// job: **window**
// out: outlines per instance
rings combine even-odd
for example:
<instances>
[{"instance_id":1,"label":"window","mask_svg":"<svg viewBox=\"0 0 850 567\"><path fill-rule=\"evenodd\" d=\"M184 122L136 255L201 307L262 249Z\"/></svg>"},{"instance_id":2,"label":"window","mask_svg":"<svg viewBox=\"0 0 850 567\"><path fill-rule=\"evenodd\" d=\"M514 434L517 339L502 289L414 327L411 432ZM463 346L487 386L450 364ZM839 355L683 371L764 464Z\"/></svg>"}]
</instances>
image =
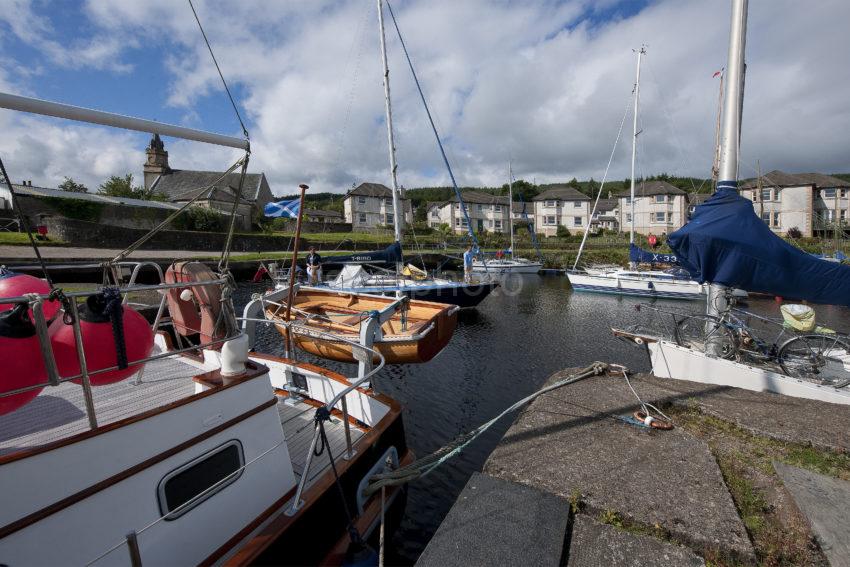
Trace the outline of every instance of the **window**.
<instances>
[{"instance_id":1,"label":"window","mask_svg":"<svg viewBox=\"0 0 850 567\"><path fill-rule=\"evenodd\" d=\"M440 217L440 213L438 208L434 207L436 208L433 208L431 214L432 218L438 218Z\"/></svg>"},{"instance_id":2,"label":"window","mask_svg":"<svg viewBox=\"0 0 850 567\"><path fill-rule=\"evenodd\" d=\"M550 216L545 216L544 219L544 223L542 224L546 225L553 226L557 224L556 221L556 216L552 215Z\"/></svg>"},{"instance_id":3,"label":"window","mask_svg":"<svg viewBox=\"0 0 850 567\"><path fill-rule=\"evenodd\" d=\"M770 223L771 216L771 212L769 211L765 211L761 213L761 219L766 223L769 225Z\"/></svg>"},{"instance_id":4,"label":"window","mask_svg":"<svg viewBox=\"0 0 850 567\"><path fill-rule=\"evenodd\" d=\"M582 206L582 202L580 201L574 201L574 208L579 208Z\"/></svg>"},{"instance_id":5,"label":"window","mask_svg":"<svg viewBox=\"0 0 850 567\"><path fill-rule=\"evenodd\" d=\"M663 212L655 212L654 215L654 220L661 223L665 222L666 218L666 212L661 211Z\"/></svg>"},{"instance_id":6,"label":"window","mask_svg":"<svg viewBox=\"0 0 850 567\"><path fill-rule=\"evenodd\" d=\"M766 188L761 190L761 200L764 201L770 201L771 199L771 190L770 188Z\"/></svg>"},{"instance_id":7,"label":"window","mask_svg":"<svg viewBox=\"0 0 850 567\"><path fill-rule=\"evenodd\" d=\"M629 196L625 197L624 198L625 204L631 204L631 197Z\"/></svg>"},{"instance_id":8,"label":"window","mask_svg":"<svg viewBox=\"0 0 850 567\"><path fill-rule=\"evenodd\" d=\"M547 207L557 207L557 201L555 200L547 200L545 201L544 202L544 206Z\"/></svg>"},{"instance_id":9,"label":"window","mask_svg":"<svg viewBox=\"0 0 850 567\"><path fill-rule=\"evenodd\" d=\"M502 212L502 208L501 205L494 205L493 207L493 211L496 213L500 213Z\"/></svg>"},{"instance_id":10,"label":"window","mask_svg":"<svg viewBox=\"0 0 850 567\"><path fill-rule=\"evenodd\" d=\"M776 227L780 227L780 213L778 212L774 212L773 215L773 226Z\"/></svg>"},{"instance_id":11,"label":"window","mask_svg":"<svg viewBox=\"0 0 850 567\"><path fill-rule=\"evenodd\" d=\"M357 203L363 205L367 204L366 203L366 197L364 196L358 196L357 199Z\"/></svg>"},{"instance_id":12,"label":"window","mask_svg":"<svg viewBox=\"0 0 850 567\"><path fill-rule=\"evenodd\" d=\"M241 474L241 469L245 462L241 443L237 440L232 440L170 472L160 482L158 488L158 497L160 509L166 520L174 520L238 479ZM215 488L205 493L214 486Z\"/></svg>"},{"instance_id":13,"label":"window","mask_svg":"<svg viewBox=\"0 0 850 567\"><path fill-rule=\"evenodd\" d=\"M385 218L385 224L393 224L394 222L394 214L392 213L386 213Z\"/></svg>"},{"instance_id":14,"label":"window","mask_svg":"<svg viewBox=\"0 0 850 567\"><path fill-rule=\"evenodd\" d=\"M781 189L779 188L774 188L774 201L778 202L781 201Z\"/></svg>"},{"instance_id":15,"label":"window","mask_svg":"<svg viewBox=\"0 0 850 567\"><path fill-rule=\"evenodd\" d=\"M494 228L497 230L501 230L502 228L502 220L498 219L494 220Z\"/></svg>"},{"instance_id":16,"label":"window","mask_svg":"<svg viewBox=\"0 0 850 567\"><path fill-rule=\"evenodd\" d=\"M835 198L836 196L836 189L832 188L830 189L822 189L821 194L822 198Z\"/></svg>"},{"instance_id":17,"label":"window","mask_svg":"<svg viewBox=\"0 0 850 567\"><path fill-rule=\"evenodd\" d=\"M574 226L582 226L582 217L580 216L575 216L574 219Z\"/></svg>"},{"instance_id":18,"label":"window","mask_svg":"<svg viewBox=\"0 0 850 567\"><path fill-rule=\"evenodd\" d=\"M366 224L367 222L367 217L366 213L359 213L358 223L361 224Z\"/></svg>"},{"instance_id":19,"label":"window","mask_svg":"<svg viewBox=\"0 0 850 567\"><path fill-rule=\"evenodd\" d=\"M483 212L483 208L484 208L482 204L478 204L477 207L477 211L479 212Z\"/></svg>"},{"instance_id":20,"label":"window","mask_svg":"<svg viewBox=\"0 0 850 567\"><path fill-rule=\"evenodd\" d=\"M846 209L841 209L840 214L840 220L843 221L846 219L846 215L847 211Z\"/></svg>"},{"instance_id":21,"label":"window","mask_svg":"<svg viewBox=\"0 0 850 567\"><path fill-rule=\"evenodd\" d=\"M630 213L627 213L626 216L626 221L624 222L631 223L632 217Z\"/></svg>"},{"instance_id":22,"label":"window","mask_svg":"<svg viewBox=\"0 0 850 567\"><path fill-rule=\"evenodd\" d=\"M466 218L457 217L456 219L455 217L455 226L459 228L461 227L463 228L467 228L468 224Z\"/></svg>"},{"instance_id":23,"label":"window","mask_svg":"<svg viewBox=\"0 0 850 567\"><path fill-rule=\"evenodd\" d=\"M656 195L655 198L655 202L658 203L665 203L667 200L666 195Z\"/></svg>"}]
</instances>

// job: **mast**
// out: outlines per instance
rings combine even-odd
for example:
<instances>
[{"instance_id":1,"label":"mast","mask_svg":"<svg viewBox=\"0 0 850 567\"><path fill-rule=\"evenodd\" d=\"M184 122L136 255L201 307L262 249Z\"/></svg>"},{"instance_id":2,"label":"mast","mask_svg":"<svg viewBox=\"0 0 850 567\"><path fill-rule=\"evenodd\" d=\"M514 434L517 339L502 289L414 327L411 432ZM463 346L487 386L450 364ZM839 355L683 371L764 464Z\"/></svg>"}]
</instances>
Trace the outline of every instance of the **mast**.
<instances>
[{"instance_id":1,"label":"mast","mask_svg":"<svg viewBox=\"0 0 850 567\"><path fill-rule=\"evenodd\" d=\"M712 166L712 180L716 186L718 179L720 154L720 136L723 98L724 78L725 69L719 70L720 76L720 81L718 97L717 112L717 117L715 131L715 140L714 144L715 148L715 153Z\"/></svg>"},{"instance_id":2,"label":"mast","mask_svg":"<svg viewBox=\"0 0 850 567\"><path fill-rule=\"evenodd\" d=\"M383 0L377 0L378 16L380 31L380 41L383 70L383 82L385 98L385 106L391 177L394 223L394 240L400 244L402 239L401 226L401 206L398 187L396 153L394 138L388 64L386 46L385 29L383 15ZM397 274L401 272L403 261L398 261L396 265Z\"/></svg>"},{"instance_id":3,"label":"mast","mask_svg":"<svg viewBox=\"0 0 850 567\"><path fill-rule=\"evenodd\" d=\"M511 257L513 260L514 254L514 234L512 214L512 205L513 201L512 194L512 165L509 159L509 193L508 214L508 218L510 230L510 245Z\"/></svg>"},{"instance_id":4,"label":"mast","mask_svg":"<svg viewBox=\"0 0 850 567\"><path fill-rule=\"evenodd\" d=\"M635 196L635 169L638 131L637 132L638 118L639 90L641 61L642 57L646 52L646 48L643 44L638 51L636 78L634 90L633 134L633 141L631 161L630 203L630 212L631 216L630 229L630 244L634 244L635 204L634 206Z\"/></svg>"},{"instance_id":5,"label":"mast","mask_svg":"<svg viewBox=\"0 0 850 567\"><path fill-rule=\"evenodd\" d=\"M719 155L717 191L736 191L738 180L738 155L741 129L741 117L743 94L744 55L745 51L748 0L732 0L732 14L728 56L726 89L723 101L723 116ZM726 286L710 283L707 295L706 315L718 317L727 306L725 295ZM719 344L708 344L706 351L718 355Z\"/></svg>"}]
</instances>

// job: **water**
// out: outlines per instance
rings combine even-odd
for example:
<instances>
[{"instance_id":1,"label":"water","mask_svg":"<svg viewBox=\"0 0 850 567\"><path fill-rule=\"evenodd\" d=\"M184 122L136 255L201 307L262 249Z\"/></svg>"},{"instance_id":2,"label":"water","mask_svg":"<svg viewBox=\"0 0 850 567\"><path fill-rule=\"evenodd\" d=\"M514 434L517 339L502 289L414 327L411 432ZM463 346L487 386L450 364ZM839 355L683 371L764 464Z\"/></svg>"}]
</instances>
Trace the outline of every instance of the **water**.
<instances>
[{"instance_id":1,"label":"water","mask_svg":"<svg viewBox=\"0 0 850 567\"><path fill-rule=\"evenodd\" d=\"M419 456L426 455L492 417L517 400L537 390L553 372L569 367L584 366L596 360L620 363L635 371L646 371L651 367L644 351L613 337L610 328L651 322L658 315L647 309L635 309L644 299L572 292L565 276L512 275L475 310L462 310L454 336L444 351L427 364L386 367L373 382L374 387L402 404L408 445ZM411 564L417 559L473 472L478 472L515 417L509 416L488 431L462 453L425 478L410 483L405 517L393 540L389 558L392 563ZM817 306L818 322L836 328L847 327L849 309L831 306ZM274 329L263 330L258 350L280 354L280 340ZM778 305L770 299L750 300L748 310L779 318ZM655 307L705 311L703 302L653 301ZM355 366L316 361L351 376L357 372ZM241 291L261 291L264 286L241 285Z\"/></svg>"}]
</instances>

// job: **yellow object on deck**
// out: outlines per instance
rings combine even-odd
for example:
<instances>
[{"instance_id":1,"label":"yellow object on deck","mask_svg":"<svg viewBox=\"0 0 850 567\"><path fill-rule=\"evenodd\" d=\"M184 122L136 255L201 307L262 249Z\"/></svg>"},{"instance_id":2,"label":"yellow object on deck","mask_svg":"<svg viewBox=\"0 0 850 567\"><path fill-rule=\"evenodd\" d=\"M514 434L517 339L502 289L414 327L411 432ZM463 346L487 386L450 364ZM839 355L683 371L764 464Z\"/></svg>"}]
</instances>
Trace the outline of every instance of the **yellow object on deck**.
<instances>
[{"instance_id":1,"label":"yellow object on deck","mask_svg":"<svg viewBox=\"0 0 850 567\"><path fill-rule=\"evenodd\" d=\"M816 326L816 315L814 309L806 305L794 304L785 304L780 307L785 326L803 332L810 332L814 330Z\"/></svg>"},{"instance_id":2,"label":"yellow object on deck","mask_svg":"<svg viewBox=\"0 0 850 567\"><path fill-rule=\"evenodd\" d=\"M427 278L427 273L423 270L411 264L407 264L404 268L402 272L404 276L412 277L414 279L419 280Z\"/></svg>"}]
</instances>

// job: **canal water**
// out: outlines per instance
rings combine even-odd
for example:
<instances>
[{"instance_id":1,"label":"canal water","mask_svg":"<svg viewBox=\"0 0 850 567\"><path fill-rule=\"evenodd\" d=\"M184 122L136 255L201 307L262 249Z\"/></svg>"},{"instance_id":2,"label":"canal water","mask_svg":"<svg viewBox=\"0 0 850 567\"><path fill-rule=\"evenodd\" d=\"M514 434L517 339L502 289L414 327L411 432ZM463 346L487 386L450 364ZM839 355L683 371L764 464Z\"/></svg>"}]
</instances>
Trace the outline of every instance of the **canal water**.
<instances>
[{"instance_id":1,"label":"canal water","mask_svg":"<svg viewBox=\"0 0 850 567\"><path fill-rule=\"evenodd\" d=\"M434 359L426 364L385 367L372 383L375 388L397 400L403 406L407 442L417 456L424 456L491 418L517 400L537 390L552 373L568 367L585 366L596 360L624 364L633 371L648 371L649 363L644 351L612 336L611 326L623 328L639 324L664 325L668 319L647 307L638 308L646 300L572 291L565 276L510 275L500 288L473 310L462 310L452 342ZM480 469L515 417L509 415L460 454L426 477L410 484L405 516L388 552L391 564L412 564L422 552L472 473ZM849 310L837 307L817 306L818 322L838 328L847 327ZM273 329L265 328L259 341L259 350L280 355L280 339ZM749 300L747 310L779 318L778 304L769 299ZM703 302L656 301L650 305L660 309L704 311ZM241 284L239 295L244 302L251 293L263 291L267 284ZM356 366L316 361L351 376L356 374Z\"/></svg>"}]
</instances>

